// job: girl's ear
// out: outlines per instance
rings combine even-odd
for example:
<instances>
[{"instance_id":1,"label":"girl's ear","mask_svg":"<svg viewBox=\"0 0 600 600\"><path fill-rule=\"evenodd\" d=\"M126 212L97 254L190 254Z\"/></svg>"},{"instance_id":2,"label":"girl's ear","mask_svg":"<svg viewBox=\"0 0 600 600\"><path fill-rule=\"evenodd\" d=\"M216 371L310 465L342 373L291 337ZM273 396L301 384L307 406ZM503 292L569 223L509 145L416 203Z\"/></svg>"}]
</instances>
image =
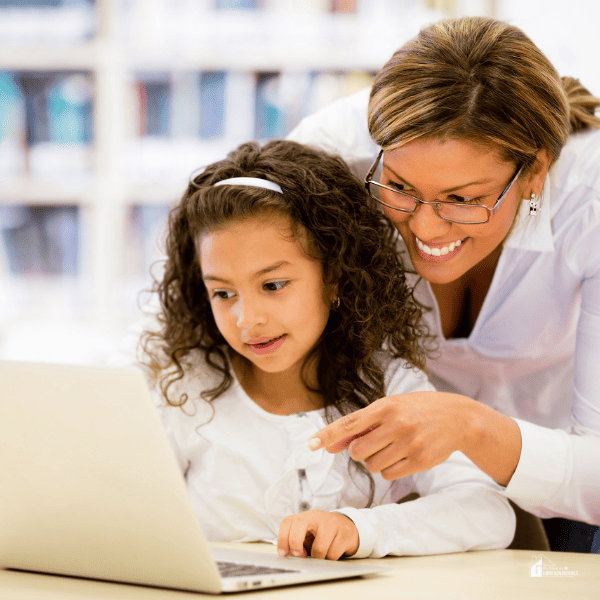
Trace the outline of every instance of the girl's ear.
<instances>
[{"instance_id":1,"label":"girl's ear","mask_svg":"<svg viewBox=\"0 0 600 600\"><path fill-rule=\"evenodd\" d=\"M537 155L536 160L528 177L528 180L524 188L526 194L522 197L529 197L532 193L537 197L541 192L552 161L551 156L546 149L541 149Z\"/></svg>"},{"instance_id":2,"label":"girl's ear","mask_svg":"<svg viewBox=\"0 0 600 600\"><path fill-rule=\"evenodd\" d=\"M336 298L339 298L338 285L337 283L331 285L331 296L333 302Z\"/></svg>"},{"instance_id":3,"label":"girl's ear","mask_svg":"<svg viewBox=\"0 0 600 600\"><path fill-rule=\"evenodd\" d=\"M330 267L326 267L324 270L324 282L328 285L336 285L336 293L337 291L337 283L340 279L340 275L339 270L335 271Z\"/></svg>"},{"instance_id":4,"label":"girl's ear","mask_svg":"<svg viewBox=\"0 0 600 600\"><path fill-rule=\"evenodd\" d=\"M324 299L325 303L331 307L338 301L339 301L338 286L337 278L334 277L334 273L331 269L327 268L325 271L324 278L325 287L324 288Z\"/></svg>"}]
</instances>

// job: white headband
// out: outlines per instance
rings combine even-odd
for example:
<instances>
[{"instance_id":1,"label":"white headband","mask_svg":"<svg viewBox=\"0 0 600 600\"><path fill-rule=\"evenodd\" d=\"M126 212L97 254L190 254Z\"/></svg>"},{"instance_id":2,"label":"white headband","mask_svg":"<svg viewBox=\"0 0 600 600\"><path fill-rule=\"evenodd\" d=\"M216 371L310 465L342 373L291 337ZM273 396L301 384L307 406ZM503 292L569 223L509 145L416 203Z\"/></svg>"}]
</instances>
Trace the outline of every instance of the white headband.
<instances>
[{"instance_id":1,"label":"white headband","mask_svg":"<svg viewBox=\"0 0 600 600\"><path fill-rule=\"evenodd\" d=\"M283 194L281 187L275 183L265 179L249 177L236 177L220 181L214 184L214 186L227 185L242 185L268 189Z\"/></svg>"}]
</instances>

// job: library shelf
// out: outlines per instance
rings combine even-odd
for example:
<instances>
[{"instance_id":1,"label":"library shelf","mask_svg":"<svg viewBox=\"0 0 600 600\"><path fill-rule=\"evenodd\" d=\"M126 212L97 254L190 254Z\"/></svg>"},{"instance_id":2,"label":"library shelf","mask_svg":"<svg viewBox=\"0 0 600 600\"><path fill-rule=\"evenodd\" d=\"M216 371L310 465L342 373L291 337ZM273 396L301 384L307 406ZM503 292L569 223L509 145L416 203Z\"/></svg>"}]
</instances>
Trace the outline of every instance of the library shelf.
<instances>
[{"instance_id":1,"label":"library shelf","mask_svg":"<svg viewBox=\"0 0 600 600\"><path fill-rule=\"evenodd\" d=\"M100 340L95 348L79 352L81 362L107 354L114 338L115 346L125 326L137 317L137 293L150 284L149 267L162 256L158 243L169 207L182 195L192 171L218 159L243 141L285 136L301 118L336 98L366 86L393 50L422 25L443 15L427 8L428 0L311 1L271 0L232 2L209 0L77 0L42 2L38 12L21 11L23 38L11 37L0 27L0 243L0 359L27 356L24 343L15 351L15 342L38 328L37 359L42 348L49 348L48 360L72 360L75 331L79 330L83 339ZM55 328L48 325L45 343L43 319L69 324L70 348L60 347ZM17 253L28 252L37 261L33 266ZM9 18L19 23L19 11L12 6ZM44 259L45 248L51 248L54 263ZM43 31L45 21L53 26L50 32ZM60 10L67 20L61 28Z\"/></svg>"}]
</instances>

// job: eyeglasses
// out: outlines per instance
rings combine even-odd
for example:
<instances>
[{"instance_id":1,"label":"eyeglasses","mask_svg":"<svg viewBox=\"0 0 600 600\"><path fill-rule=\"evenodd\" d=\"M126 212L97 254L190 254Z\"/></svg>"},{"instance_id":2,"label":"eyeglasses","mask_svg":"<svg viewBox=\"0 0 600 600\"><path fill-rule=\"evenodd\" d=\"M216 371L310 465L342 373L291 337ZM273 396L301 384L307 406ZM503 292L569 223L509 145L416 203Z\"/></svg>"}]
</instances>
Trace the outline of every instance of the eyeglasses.
<instances>
[{"instance_id":1,"label":"eyeglasses","mask_svg":"<svg viewBox=\"0 0 600 600\"><path fill-rule=\"evenodd\" d=\"M365 186L371 197L381 204L394 210L411 213L415 212L420 204L428 204L432 205L437 215L445 221L463 224L482 224L488 222L491 216L497 213L504 199L522 171L523 165L519 167L511 180L499 197L492 208L479 204L475 204L433 201L425 201L401 191L371 180L383 156L383 150L381 150L376 160L370 169L365 179Z\"/></svg>"}]
</instances>

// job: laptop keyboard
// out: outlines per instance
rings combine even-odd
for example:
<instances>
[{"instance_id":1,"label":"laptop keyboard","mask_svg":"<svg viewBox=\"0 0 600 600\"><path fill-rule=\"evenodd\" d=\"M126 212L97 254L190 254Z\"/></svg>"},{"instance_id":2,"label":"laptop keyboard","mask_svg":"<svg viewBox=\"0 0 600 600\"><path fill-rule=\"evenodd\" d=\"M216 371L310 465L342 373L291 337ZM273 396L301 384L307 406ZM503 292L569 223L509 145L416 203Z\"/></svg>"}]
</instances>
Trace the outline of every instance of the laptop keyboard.
<instances>
[{"instance_id":1,"label":"laptop keyboard","mask_svg":"<svg viewBox=\"0 0 600 600\"><path fill-rule=\"evenodd\" d=\"M260 574L295 573L300 572L297 570L276 568L247 564L218 561L216 562L222 577L227 577L248 576Z\"/></svg>"}]
</instances>

